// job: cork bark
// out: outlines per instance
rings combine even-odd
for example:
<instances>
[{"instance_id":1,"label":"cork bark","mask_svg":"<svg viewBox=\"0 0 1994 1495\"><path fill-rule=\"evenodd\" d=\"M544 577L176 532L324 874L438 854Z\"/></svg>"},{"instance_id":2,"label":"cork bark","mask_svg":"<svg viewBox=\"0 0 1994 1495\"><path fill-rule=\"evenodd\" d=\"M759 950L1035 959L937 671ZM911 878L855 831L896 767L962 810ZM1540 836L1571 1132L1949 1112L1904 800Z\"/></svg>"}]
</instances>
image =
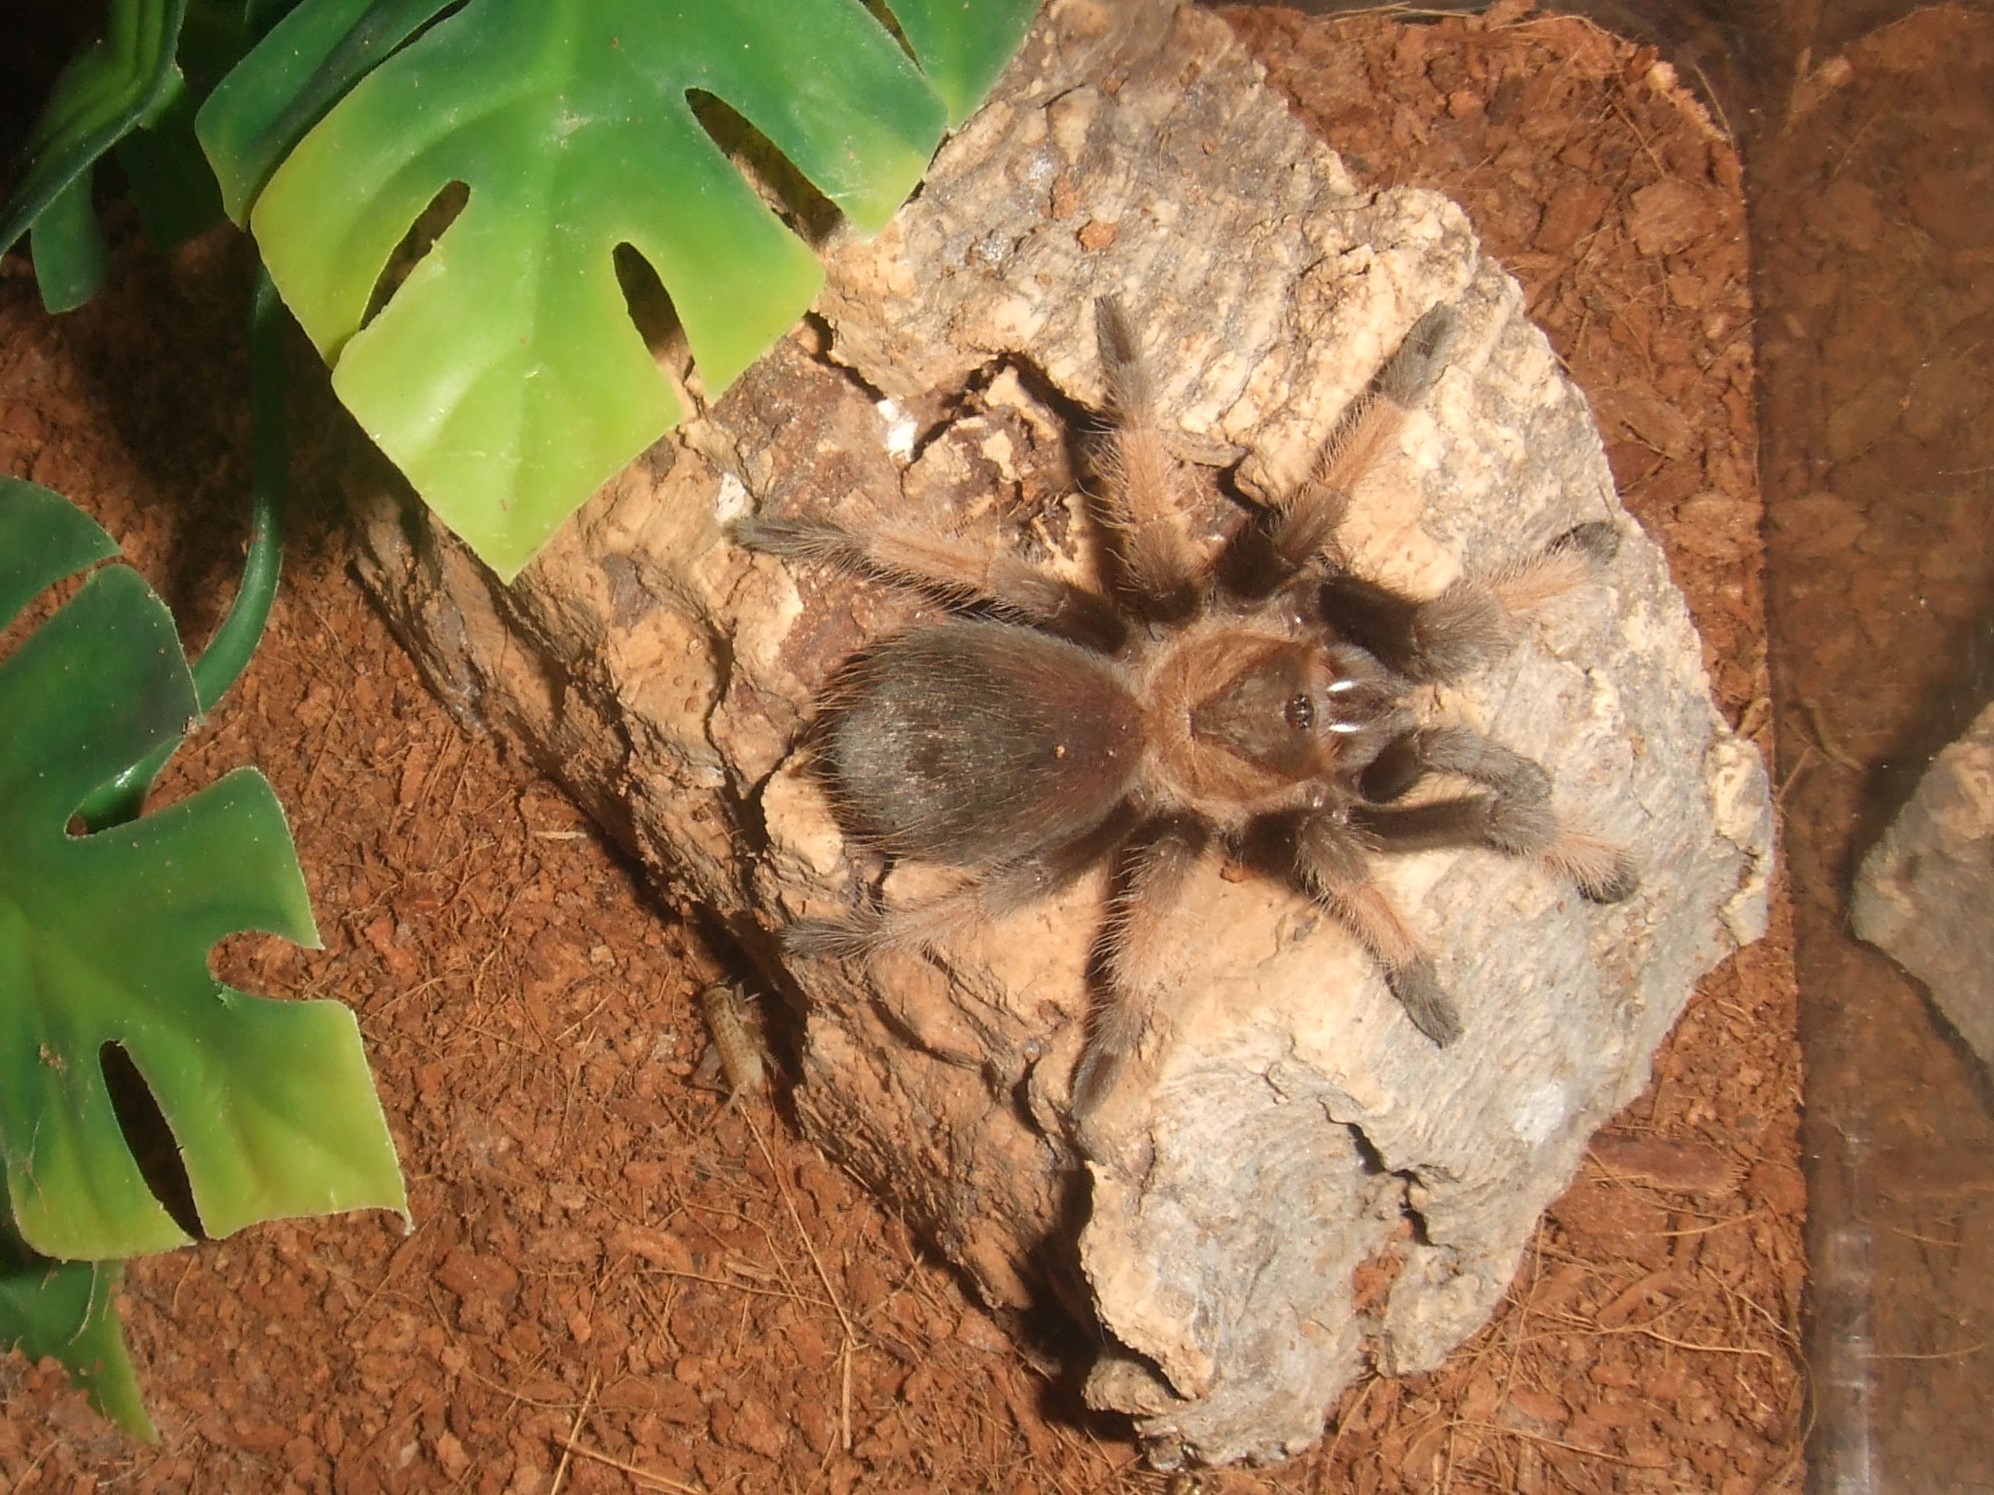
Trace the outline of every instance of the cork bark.
<instances>
[{"instance_id":1,"label":"cork bark","mask_svg":"<svg viewBox=\"0 0 1994 1495\"><path fill-rule=\"evenodd\" d=\"M1021 1308L1050 1296L1100 1330L1088 1398L1132 1415L1158 1464L1278 1459L1319 1437L1324 1409L1367 1358L1389 1374L1430 1367L1483 1322L1505 1289L1536 1217L1572 1177L1589 1135L1646 1082L1650 1058L1702 972L1763 931L1772 824L1762 765L1712 709L1692 625L1656 548L1620 510L1588 408L1456 206L1421 191L1357 192L1334 155L1295 124L1217 19L1163 0L1053 0L990 104L943 148L918 198L873 242L834 236L817 315L728 392L611 482L510 589L386 485L357 482L368 579L442 695L467 720L518 741L641 859L665 898L708 915L788 1002L794 1111L813 1136L915 1221L995 1305ZM1153 1038L1154 1082L1122 1096L1084 1158L1064 1117L1104 904L1098 875L928 956L894 953L866 964L788 958L776 936L790 919L935 887L934 869L884 866L845 841L797 747L825 681L853 653L924 611L894 589L743 551L725 527L746 512L920 516L939 530L1085 578L1095 557L1073 453L1101 396L1090 306L1112 291L1138 315L1208 534L1238 520L1244 502L1293 482L1341 411L1423 310L1450 300L1462 316L1455 364L1355 507L1345 535L1361 570L1424 594L1470 568L1525 556L1577 522L1613 517L1626 538L1604 576L1535 617L1510 655L1428 704L1542 761L1568 817L1635 849L1644 883L1630 902L1598 909L1535 865L1482 852L1426 853L1381 863L1381 881L1430 948L1467 1031L1443 1052L1407 1023L1370 960L1339 925L1293 893L1213 860L1184 898ZM1395 1284L1358 1307L1352 1277L1368 1262Z\"/></svg>"}]
</instances>

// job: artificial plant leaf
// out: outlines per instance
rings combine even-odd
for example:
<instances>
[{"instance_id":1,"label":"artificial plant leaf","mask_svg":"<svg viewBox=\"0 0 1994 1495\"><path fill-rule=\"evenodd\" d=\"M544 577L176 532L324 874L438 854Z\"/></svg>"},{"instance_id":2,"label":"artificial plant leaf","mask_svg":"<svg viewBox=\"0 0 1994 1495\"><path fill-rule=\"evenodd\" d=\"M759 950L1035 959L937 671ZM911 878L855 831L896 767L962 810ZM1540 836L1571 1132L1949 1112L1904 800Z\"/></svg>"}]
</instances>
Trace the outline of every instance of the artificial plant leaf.
<instances>
[{"instance_id":1,"label":"artificial plant leaf","mask_svg":"<svg viewBox=\"0 0 1994 1495\"><path fill-rule=\"evenodd\" d=\"M190 0L176 59L194 91L204 99L218 82L300 0Z\"/></svg>"},{"instance_id":2,"label":"artificial plant leaf","mask_svg":"<svg viewBox=\"0 0 1994 1495\"><path fill-rule=\"evenodd\" d=\"M36 227L35 261L49 310L71 309L102 281L102 244L92 224L88 234L79 230L79 216L88 216L89 172L94 162L165 100L178 82L173 56L188 0L112 0L105 38L78 56L62 73L26 146L27 166L11 198L0 211L0 254L6 251L67 193L53 242L45 246Z\"/></svg>"},{"instance_id":3,"label":"artificial plant leaf","mask_svg":"<svg viewBox=\"0 0 1994 1495\"><path fill-rule=\"evenodd\" d=\"M92 171L87 168L54 196L35 220L30 243L37 284L46 311L57 315L78 308L92 297L108 275L109 253L94 211Z\"/></svg>"},{"instance_id":4,"label":"artificial plant leaf","mask_svg":"<svg viewBox=\"0 0 1994 1495\"><path fill-rule=\"evenodd\" d=\"M744 119L864 231L879 228L916 182L947 121L945 104L885 28L852 0L470 0L369 73L294 149L257 198L249 220L285 300L330 363L339 396L443 520L508 579L595 488L681 416L681 404L629 317L612 258L626 244L653 267L672 299L706 392L714 397L805 311L822 278L814 256L739 174L696 117L688 92L713 97ZM233 200L255 191L267 135L283 136L280 71L295 89L319 74L347 29L381 14L406 22L406 0L305 0L202 111L201 133ZM384 267L422 213L454 182L468 188L466 205L370 323L365 319ZM910 31L910 44L949 54L939 7ZM996 66L970 65L964 47L950 74L964 80ZM1011 35L981 19L965 23L974 34ZM1031 6L992 0L1008 16Z\"/></svg>"},{"instance_id":5,"label":"artificial plant leaf","mask_svg":"<svg viewBox=\"0 0 1994 1495\"><path fill-rule=\"evenodd\" d=\"M20 613L29 601L52 584L83 569L91 563L118 554L118 545L104 530L59 494L17 479L0 479L0 492L6 492L9 545L0 548L0 626Z\"/></svg>"},{"instance_id":6,"label":"artificial plant leaf","mask_svg":"<svg viewBox=\"0 0 1994 1495\"><path fill-rule=\"evenodd\" d=\"M116 1287L122 1275L122 1262L55 1262L30 1252L10 1228L5 1191L0 1187L0 1348L17 1346L30 1358L54 1357L64 1366L101 1414L148 1443L157 1435L144 1408L114 1306Z\"/></svg>"},{"instance_id":7,"label":"artificial plant leaf","mask_svg":"<svg viewBox=\"0 0 1994 1495\"><path fill-rule=\"evenodd\" d=\"M107 1259L168 1248L187 1239L148 1188L122 1132L104 1076L105 1046L121 1047L149 1089L175 1138L204 1231L222 1236L257 1220L375 1206L406 1210L399 1171L351 1012L336 1001L278 1002L249 996L217 983L206 967L210 947L229 934L256 929L312 945L317 940L286 822L267 781L245 768L151 816L84 836L68 833L76 805L125 766L185 731L197 708L192 680L166 607L128 566L103 566L0 666L0 1000L0 1158L20 1237L36 1253L60 1259ZM45 490L0 477L0 557L19 553L51 533L72 554L88 554L99 530L80 514L58 521ZM23 578L0 582L0 629L18 612Z\"/></svg>"},{"instance_id":8,"label":"artificial plant leaf","mask_svg":"<svg viewBox=\"0 0 1994 1495\"><path fill-rule=\"evenodd\" d=\"M190 89L180 88L145 124L127 133L114 148L129 195L138 209L149 240L161 249L172 249L220 222L224 216L215 180L192 130L197 101Z\"/></svg>"},{"instance_id":9,"label":"artificial plant leaf","mask_svg":"<svg viewBox=\"0 0 1994 1495\"><path fill-rule=\"evenodd\" d=\"M250 206L280 162L304 134L365 75L386 60L408 38L458 0L315 0L293 8L276 24L251 65L234 69L211 93L196 128L219 183L226 211L237 223L245 223Z\"/></svg>"},{"instance_id":10,"label":"artificial plant leaf","mask_svg":"<svg viewBox=\"0 0 1994 1495\"><path fill-rule=\"evenodd\" d=\"M967 4L962 0L886 0L926 78L945 103L950 128L960 124L978 107L1020 44L1038 7L1038 0L980 0Z\"/></svg>"}]
</instances>

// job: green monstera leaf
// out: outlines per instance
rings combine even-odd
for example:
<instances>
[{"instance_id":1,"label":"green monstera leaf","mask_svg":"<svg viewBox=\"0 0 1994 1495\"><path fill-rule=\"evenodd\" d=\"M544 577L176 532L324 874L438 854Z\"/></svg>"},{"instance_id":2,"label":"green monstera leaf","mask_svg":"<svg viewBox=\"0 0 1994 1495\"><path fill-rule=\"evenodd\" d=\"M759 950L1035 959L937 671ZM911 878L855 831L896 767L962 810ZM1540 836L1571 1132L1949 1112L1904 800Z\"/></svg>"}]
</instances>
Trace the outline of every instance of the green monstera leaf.
<instances>
[{"instance_id":1,"label":"green monstera leaf","mask_svg":"<svg viewBox=\"0 0 1994 1495\"><path fill-rule=\"evenodd\" d=\"M64 605L0 664L0 1074L0 1162L19 1240L40 1257L100 1261L171 1248L190 1238L148 1185L118 1120L106 1058L138 1073L170 1129L203 1232L221 1237L257 1221L377 1206L407 1212L399 1170L351 1011L337 1001L275 1001L242 994L214 980L206 961L215 942L252 929L315 945L316 935L286 822L266 779L244 768L157 813L89 834L72 833L72 815L91 792L187 729L198 709L194 685L167 609L129 566L99 567ZM106 535L59 496L16 479L0 478L0 629L45 587L116 550Z\"/></svg>"},{"instance_id":2,"label":"green monstera leaf","mask_svg":"<svg viewBox=\"0 0 1994 1495\"><path fill-rule=\"evenodd\" d=\"M115 1310L115 1292L122 1275L121 1262L54 1262L29 1251L12 1232L7 1219L4 1190L0 1188L0 1348L16 1344L29 1358L56 1357L101 1413L136 1436L151 1442L157 1436L144 1407Z\"/></svg>"},{"instance_id":3,"label":"green monstera leaf","mask_svg":"<svg viewBox=\"0 0 1994 1495\"><path fill-rule=\"evenodd\" d=\"M812 252L735 168L697 115L695 97L713 98L751 125L863 231L877 230L914 186L945 129L975 105L1018 43L1038 0L888 0L907 47L857 0L473 0L439 19L445 0L304 0L204 105L197 125L232 211L247 217L283 297L332 367L338 395L442 519L508 580L596 487L682 416L682 404L629 316L613 258L626 245L651 266L670 295L707 395L715 396L807 309L823 275ZM464 207L370 321L382 271L424 211L454 184L468 189ZM372 69L292 148L322 102L370 64Z\"/></svg>"},{"instance_id":4,"label":"green monstera leaf","mask_svg":"<svg viewBox=\"0 0 1994 1495\"><path fill-rule=\"evenodd\" d=\"M221 220L222 206L213 174L194 138L194 112L207 90L295 0L111 0L102 38L76 57L58 79L17 162L11 194L0 208L0 254L31 232L34 266L45 307L52 312L71 311L93 297L108 271L109 255L92 202L96 164L114 152L151 239L163 246L177 244Z\"/></svg>"},{"instance_id":5,"label":"green monstera leaf","mask_svg":"<svg viewBox=\"0 0 1994 1495\"><path fill-rule=\"evenodd\" d=\"M95 161L149 117L169 106L181 83L174 59L188 0L112 0L105 38L75 58L62 74L26 146L24 171L11 199L0 210L0 253L11 247L22 233L32 230L35 269L45 305L52 312L71 310L87 301L105 277L109 257L90 202Z\"/></svg>"}]
</instances>

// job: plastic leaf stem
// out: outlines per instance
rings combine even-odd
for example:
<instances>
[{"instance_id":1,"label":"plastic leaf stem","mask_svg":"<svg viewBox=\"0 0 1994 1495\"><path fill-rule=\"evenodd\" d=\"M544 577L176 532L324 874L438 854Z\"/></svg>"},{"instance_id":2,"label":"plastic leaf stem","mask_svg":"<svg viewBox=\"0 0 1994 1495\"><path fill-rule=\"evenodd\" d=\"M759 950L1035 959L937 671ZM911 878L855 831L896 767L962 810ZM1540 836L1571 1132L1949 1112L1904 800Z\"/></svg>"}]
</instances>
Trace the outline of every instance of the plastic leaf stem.
<instances>
[{"instance_id":1,"label":"plastic leaf stem","mask_svg":"<svg viewBox=\"0 0 1994 1495\"><path fill-rule=\"evenodd\" d=\"M287 318L268 273L259 263L252 300L250 351L252 418L252 460L250 533L242 581L229 612L192 667L200 711L206 714L242 674L260 641L279 583L288 482L284 340ZM163 746L118 776L86 800L79 812L88 827L96 829L130 820L138 814L154 779L180 744L176 741Z\"/></svg>"}]
</instances>

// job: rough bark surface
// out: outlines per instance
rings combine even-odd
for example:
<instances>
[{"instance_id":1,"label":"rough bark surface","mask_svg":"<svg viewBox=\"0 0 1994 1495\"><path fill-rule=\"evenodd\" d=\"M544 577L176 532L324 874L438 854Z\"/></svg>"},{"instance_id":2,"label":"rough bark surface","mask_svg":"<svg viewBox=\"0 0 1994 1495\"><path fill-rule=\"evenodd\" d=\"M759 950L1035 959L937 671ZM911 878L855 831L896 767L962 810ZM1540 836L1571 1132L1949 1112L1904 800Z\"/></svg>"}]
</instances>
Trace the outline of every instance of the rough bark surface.
<instances>
[{"instance_id":1,"label":"rough bark surface","mask_svg":"<svg viewBox=\"0 0 1994 1495\"><path fill-rule=\"evenodd\" d=\"M445 699L465 718L518 740L642 858L667 896L710 911L796 1007L795 1108L808 1130L917 1222L997 1305L1022 1306L1052 1292L1105 1330L1089 1398L1135 1415L1158 1462L1281 1458L1318 1437L1323 1410L1368 1354L1388 1373L1432 1366L1483 1321L1506 1288L1535 1217L1572 1177L1592 1130L1634 1094L1698 975L1763 930L1772 823L1762 766L1711 708L1695 636L1658 551L1620 511L1587 407L1456 208L1429 193L1362 193L1265 88L1221 21L1163 1L1053 0L992 103L943 149L919 198L874 242L835 241L821 316L610 485L510 590L383 485L358 484L369 579ZM925 515L940 529L1085 577L1093 557L1071 451L1100 395L1090 302L1110 290L1136 309L1182 449L1253 495L1285 486L1412 320L1439 300L1458 303L1464 328L1455 361L1388 474L1359 493L1347 537L1363 571L1426 592L1462 570L1527 555L1574 523L1614 515L1627 538L1604 578L1541 613L1511 656L1433 705L1545 763L1564 814L1636 850L1644 887L1628 904L1595 909L1536 867L1479 852L1394 858L1379 873L1463 1008L1466 1036L1443 1052L1416 1033L1348 934L1292 893L1212 864L1186 896L1154 1047L1157 1083L1119 1101L1092 1159L1071 1145L1062 1112L1085 1018L1104 887L1093 878L927 958L892 954L869 965L785 960L773 932L791 918L932 887L928 868L887 868L845 843L796 747L818 692L840 662L921 611L892 589L742 551L724 526L747 511ZM1356 1298L1352 1277L1365 1262L1396 1275L1388 1295ZM1207 484L1205 517L1216 530L1241 511Z\"/></svg>"},{"instance_id":2,"label":"rough bark surface","mask_svg":"<svg viewBox=\"0 0 1994 1495\"><path fill-rule=\"evenodd\" d=\"M1984 1065L1994 1072L1994 956L1990 956L1987 917L1994 904L1994 707L1987 708L1960 739L1940 753L1895 821L1861 864L1850 910L1856 936L1880 947L1928 988L1934 1001Z\"/></svg>"}]
</instances>

